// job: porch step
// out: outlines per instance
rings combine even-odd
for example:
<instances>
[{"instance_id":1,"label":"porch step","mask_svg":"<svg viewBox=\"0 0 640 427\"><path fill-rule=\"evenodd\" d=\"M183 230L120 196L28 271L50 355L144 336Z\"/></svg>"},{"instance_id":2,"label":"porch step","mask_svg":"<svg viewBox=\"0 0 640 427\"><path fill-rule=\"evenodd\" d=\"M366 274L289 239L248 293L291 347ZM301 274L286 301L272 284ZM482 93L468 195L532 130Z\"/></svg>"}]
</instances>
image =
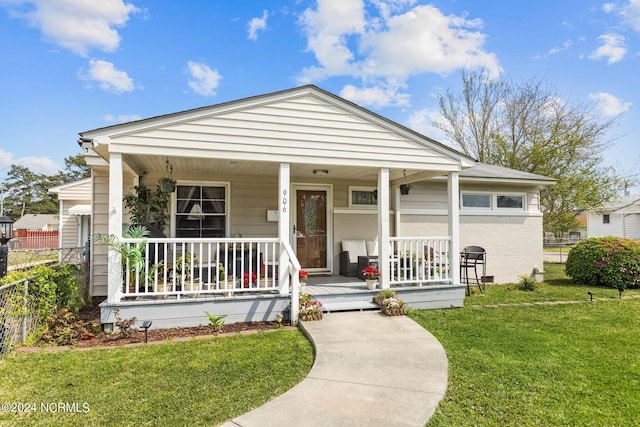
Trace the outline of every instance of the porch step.
<instances>
[{"instance_id":1,"label":"porch step","mask_svg":"<svg viewBox=\"0 0 640 427\"><path fill-rule=\"evenodd\" d=\"M377 310L381 308L377 305L370 301L348 301L344 302L334 302L323 304L324 311L328 313L333 312L341 311L364 310Z\"/></svg>"}]
</instances>

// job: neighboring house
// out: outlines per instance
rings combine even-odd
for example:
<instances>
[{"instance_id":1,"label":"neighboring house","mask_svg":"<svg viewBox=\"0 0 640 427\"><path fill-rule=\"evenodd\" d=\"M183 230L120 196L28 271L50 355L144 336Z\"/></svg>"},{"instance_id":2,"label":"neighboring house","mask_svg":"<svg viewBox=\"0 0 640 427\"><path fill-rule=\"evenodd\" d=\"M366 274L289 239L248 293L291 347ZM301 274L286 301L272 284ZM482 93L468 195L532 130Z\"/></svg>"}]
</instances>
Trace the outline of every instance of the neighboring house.
<instances>
[{"instance_id":1,"label":"neighboring house","mask_svg":"<svg viewBox=\"0 0 640 427\"><path fill-rule=\"evenodd\" d=\"M27 214L16 220L13 226L13 238L8 244L10 248L14 250L23 249L36 249L53 248L57 247L59 234L58 232L59 224L58 215L50 214Z\"/></svg>"},{"instance_id":2,"label":"neighboring house","mask_svg":"<svg viewBox=\"0 0 640 427\"><path fill-rule=\"evenodd\" d=\"M587 237L592 237L613 236L636 239L640 239L640 195L630 195L621 198L601 208L587 211Z\"/></svg>"},{"instance_id":3,"label":"neighboring house","mask_svg":"<svg viewBox=\"0 0 640 427\"><path fill-rule=\"evenodd\" d=\"M150 266L162 264L165 272L136 286L129 270L122 276L118 255L99 244L92 247L92 295L108 297L102 307L104 323L113 323L112 309L119 307L123 318L154 319L154 326L170 324L196 324L205 322L204 309L217 315L231 313L228 321L275 319L276 310L286 310L296 292L299 268L307 270L321 283L326 276L325 290L332 291L331 280L338 275L342 242L348 240L374 241L382 288L395 287L415 307L445 307L463 305L465 287L460 284L460 249L471 244L487 249L487 274L497 282L512 282L542 266L543 231L539 199L539 186L554 184L551 178L478 163L455 150L319 88L312 85L83 132L78 142L87 152L84 159L92 169L92 234L120 235L129 217L123 206L123 196L140 183L153 187L165 175L169 164L178 189L170 195L170 222L164 232L167 238L147 238L145 277L149 277ZM250 313L239 315L230 304L244 301ZM198 262L185 266L180 254L196 254ZM402 183L411 186L408 196L400 193ZM368 304L370 292L358 304ZM159 285L169 282L169 291ZM297 320L294 303L291 316Z\"/></svg>"},{"instance_id":4,"label":"neighboring house","mask_svg":"<svg viewBox=\"0 0 640 427\"><path fill-rule=\"evenodd\" d=\"M29 231L51 231L58 230L59 226L59 222L58 215L52 214L26 214L14 222L13 227L14 232L22 230Z\"/></svg>"},{"instance_id":5,"label":"neighboring house","mask_svg":"<svg viewBox=\"0 0 640 427\"><path fill-rule=\"evenodd\" d=\"M59 248L67 248L82 247L88 244L90 239L91 217L91 213L92 181L90 177L79 181L64 184L51 188L49 192L57 194L59 202L59 228L64 231L60 234Z\"/></svg>"}]
</instances>

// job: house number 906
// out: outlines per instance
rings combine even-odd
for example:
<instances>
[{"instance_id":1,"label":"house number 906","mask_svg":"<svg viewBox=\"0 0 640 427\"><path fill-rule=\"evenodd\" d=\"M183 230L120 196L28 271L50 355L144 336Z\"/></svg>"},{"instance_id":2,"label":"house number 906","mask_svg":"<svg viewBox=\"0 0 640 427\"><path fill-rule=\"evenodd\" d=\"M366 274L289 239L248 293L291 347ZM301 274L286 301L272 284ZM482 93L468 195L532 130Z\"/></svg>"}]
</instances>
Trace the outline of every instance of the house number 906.
<instances>
[{"instance_id":1,"label":"house number 906","mask_svg":"<svg viewBox=\"0 0 640 427\"><path fill-rule=\"evenodd\" d=\"M282 212L285 213L287 212L287 208L286 206L288 201L286 195L287 197L287 190L283 190L283 197L282 202L283 206L282 208Z\"/></svg>"}]
</instances>

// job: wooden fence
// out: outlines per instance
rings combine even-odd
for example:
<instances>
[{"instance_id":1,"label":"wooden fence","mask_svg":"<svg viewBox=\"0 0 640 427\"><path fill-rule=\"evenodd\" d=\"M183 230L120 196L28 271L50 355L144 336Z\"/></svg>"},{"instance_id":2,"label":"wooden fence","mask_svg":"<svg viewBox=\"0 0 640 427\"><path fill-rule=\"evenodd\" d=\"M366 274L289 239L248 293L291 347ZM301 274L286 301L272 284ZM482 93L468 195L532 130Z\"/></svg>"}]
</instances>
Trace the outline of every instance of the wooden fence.
<instances>
[{"instance_id":1,"label":"wooden fence","mask_svg":"<svg viewBox=\"0 0 640 427\"><path fill-rule=\"evenodd\" d=\"M59 232L56 230L50 230L46 231L40 230L16 230L13 234L13 239L9 241L8 245L10 250L31 249L36 249L57 248L59 245Z\"/></svg>"}]
</instances>

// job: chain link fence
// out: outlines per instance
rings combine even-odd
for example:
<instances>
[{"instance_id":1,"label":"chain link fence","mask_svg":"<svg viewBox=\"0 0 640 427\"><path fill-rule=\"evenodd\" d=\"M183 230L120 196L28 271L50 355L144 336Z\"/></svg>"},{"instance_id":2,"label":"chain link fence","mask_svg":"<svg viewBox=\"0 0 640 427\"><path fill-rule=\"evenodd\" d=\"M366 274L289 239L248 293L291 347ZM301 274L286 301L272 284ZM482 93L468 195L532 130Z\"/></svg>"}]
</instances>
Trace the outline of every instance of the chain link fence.
<instances>
[{"instance_id":1,"label":"chain link fence","mask_svg":"<svg viewBox=\"0 0 640 427\"><path fill-rule=\"evenodd\" d=\"M0 287L0 357L9 352L16 342L22 342L26 340L28 334L36 329L37 325L37 319L34 311L29 302L29 279L23 279Z\"/></svg>"},{"instance_id":2,"label":"chain link fence","mask_svg":"<svg viewBox=\"0 0 640 427\"><path fill-rule=\"evenodd\" d=\"M9 352L15 344L26 340L28 335L38 327L38 322L34 307L30 304L29 285L29 279L27 278L0 286L0 358ZM9 271L28 271L40 265L67 264L74 264L78 266L83 276L83 284L79 290L81 298L85 301L89 301L89 247L24 250L10 250L9 255Z\"/></svg>"}]
</instances>

